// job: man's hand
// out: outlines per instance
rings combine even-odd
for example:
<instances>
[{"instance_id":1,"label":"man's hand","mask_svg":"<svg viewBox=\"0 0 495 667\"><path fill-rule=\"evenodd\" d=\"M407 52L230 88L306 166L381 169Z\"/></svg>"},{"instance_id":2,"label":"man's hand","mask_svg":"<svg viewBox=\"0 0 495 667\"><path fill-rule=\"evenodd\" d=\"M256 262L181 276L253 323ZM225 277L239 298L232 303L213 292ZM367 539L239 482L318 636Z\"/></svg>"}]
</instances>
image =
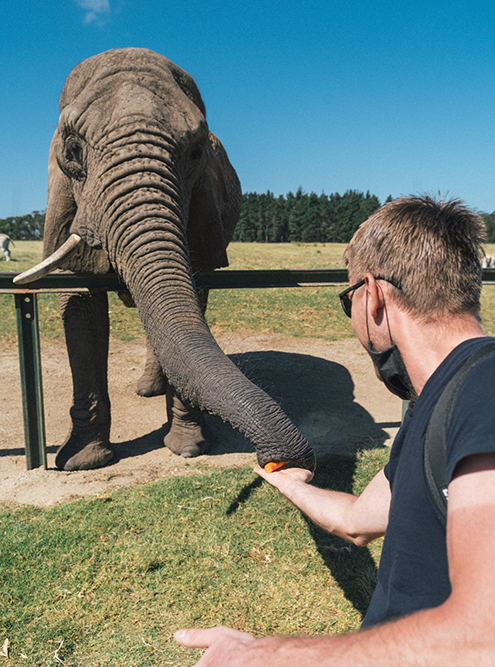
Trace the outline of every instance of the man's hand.
<instances>
[{"instance_id":1,"label":"man's hand","mask_svg":"<svg viewBox=\"0 0 495 667\"><path fill-rule=\"evenodd\" d=\"M191 648L208 648L195 667L246 667L256 665L260 667L264 664L254 655L259 652L253 650L257 641L252 635L223 626L206 629L189 629L177 631L174 636L177 642L184 646Z\"/></svg>"},{"instance_id":2,"label":"man's hand","mask_svg":"<svg viewBox=\"0 0 495 667\"><path fill-rule=\"evenodd\" d=\"M255 466L254 471L273 486L281 491L296 482L308 483L313 479L314 474L308 470L300 468L284 468L268 474L261 466Z\"/></svg>"}]
</instances>

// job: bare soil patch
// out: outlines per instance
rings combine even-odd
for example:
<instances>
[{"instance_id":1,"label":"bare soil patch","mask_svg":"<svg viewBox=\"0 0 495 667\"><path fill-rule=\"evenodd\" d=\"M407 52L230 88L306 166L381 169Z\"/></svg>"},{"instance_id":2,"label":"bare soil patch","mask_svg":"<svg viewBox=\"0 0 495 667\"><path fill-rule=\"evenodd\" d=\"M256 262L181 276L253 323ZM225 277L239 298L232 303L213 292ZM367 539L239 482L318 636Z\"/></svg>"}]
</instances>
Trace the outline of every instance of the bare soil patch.
<instances>
[{"instance_id":1,"label":"bare soil patch","mask_svg":"<svg viewBox=\"0 0 495 667\"><path fill-rule=\"evenodd\" d=\"M80 472L59 472L54 467L55 451L68 430L72 390L70 371L64 340L44 341L42 345L43 381L48 459L48 470L26 471L20 380L16 345L5 346L0 355L0 401L2 418L0 432L0 502L47 506L89 495L104 493L113 487L137 485L167 477L194 473L212 468L251 465L256 461L252 447L243 436L217 418L207 417L215 438L210 452L193 460L186 460L173 454L162 445L166 430L165 397L143 398L135 395L134 386L144 367L145 355L144 341L112 341L110 351L109 378L112 407L112 438L116 452L116 459L104 469ZM390 394L376 378L368 356L355 339L328 343L313 339L239 331L233 333L220 333L216 337L222 348L246 374L277 400L306 436L319 456L328 453L352 453L360 449L390 445L401 420L401 401Z\"/></svg>"}]
</instances>

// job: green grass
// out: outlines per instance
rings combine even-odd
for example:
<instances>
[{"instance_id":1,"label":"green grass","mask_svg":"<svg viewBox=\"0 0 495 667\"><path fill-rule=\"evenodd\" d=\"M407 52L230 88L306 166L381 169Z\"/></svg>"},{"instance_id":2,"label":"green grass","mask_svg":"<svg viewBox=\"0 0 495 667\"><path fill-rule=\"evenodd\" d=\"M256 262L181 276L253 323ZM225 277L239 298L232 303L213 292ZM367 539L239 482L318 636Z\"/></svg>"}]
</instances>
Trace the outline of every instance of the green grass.
<instances>
[{"instance_id":1,"label":"green grass","mask_svg":"<svg viewBox=\"0 0 495 667\"><path fill-rule=\"evenodd\" d=\"M349 319L343 316L337 294L345 287L313 287L261 290L217 290L210 293L207 319L214 332L248 329L260 332L280 333L290 336L305 336L333 340L339 340L353 335Z\"/></svg>"},{"instance_id":2,"label":"green grass","mask_svg":"<svg viewBox=\"0 0 495 667\"><path fill-rule=\"evenodd\" d=\"M281 333L293 336L309 336L332 340L350 337L352 333L348 319L342 314L336 294L344 287L333 287L314 288L218 290L210 291L207 321L215 332L249 329L259 331ZM234 243L229 246L230 269L307 268L336 268L342 265L343 244L250 244ZM109 302L111 335L118 340L132 340L143 336L144 332L136 310L126 308L114 293L109 293ZM62 324L58 312L57 295L39 295L38 306L41 336L45 338L55 338L63 336ZM42 242L17 241L13 253L14 262L0 262L0 270L23 271L41 260ZM0 337L14 343L16 336L15 314L12 295L0 295Z\"/></svg>"},{"instance_id":3,"label":"green grass","mask_svg":"<svg viewBox=\"0 0 495 667\"><path fill-rule=\"evenodd\" d=\"M332 341L353 336L349 320L342 314L337 295L345 286L327 286L261 290L252 289L232 290L214 290L210 292L207 320L214 331L245 329L284 334L291 336L309 336ZM283 244L235 243L229 246L230 269L325 268L338 268L343 266L342 257L346 244L317 244L287 243Z\"/></svg>"},{"instance_id":4,"label":"green grass","mask_svg":"<svg viewBox=\"0 0 495 667\"><path fill-rule=\"evenodd\" d=\"M321 244L286 243L276 244L250 243L232 243L228 249L230 269L271 269L284 268L288 269L305 268L338 268L343 266L342 257L346 244L335 243Z\"/></svg>"},{"instance_id":5,"label":"green grass","mask_svg":"<svg viewBox=\"0 0 495 667\"><path fill-rule=\"evenodd\" d=\"M54 653L63 641L57 656L69 667L145 667L159 665L193 665L199 652L182 649L172 639L173 632L180 627L225 624L260 635L271 633L341 633L358 627L371 590L381 541L366 549L341 550L344 543L312 525L276 491L246 468L169 479L44 510L33 508L0 508L1 548L0 647L7 637L10 642L10 658L1 662L6 667L23 664L55 665ZM356 459L332 457L321 460L316 483L320 486L359 491L386 461L387 449L363 451Z\"/></svg>"},{"instance_id":6,"label":"green grass","mask_svg":"<svg viewBox=\"0 0 495 667\"><path fill-rule=\"evenodd\" d=\"M10 246L12 257L11 262L6 262L3 253L0 253L0 271L19 272L23 271L31 267L41 261L42 255L42 241L14 241L15 246Z\"/></svg>"},{"instance_id":7,"label":"green grass","mask_svg":"<svg viewBox=\"0 0 495 667\"><path fill-rule=\"evenodd\" d=\"M349 321L342 313L337 296L344 286L330 286L281 289L258 289L214 290L210 292L207 319L214 333L244 329L262 332L282 333L291 336L308 336L325 340L338 340L354 336ZM234 243L229 246L230 269L315 268L341 268L345 244L280 244ZM124 341L143 337L144 332L136 310L125 307L114 293L109 293L111 336ZM38 302L41 336L45 338L55 338L63 336L62 324L59 315L56 295L40 295ZM22 271L37 263L41 257L41 242L17 241L13 252L14 262L0 262L0 270ZM0 295L0 338L12 342L16 340L15 314L12 295ZM482 295L482 316L487 333L495 336L495 286L485 286ZM487 246L487 253L495 252L495 244Z\"/></svg>"}]
</instances>

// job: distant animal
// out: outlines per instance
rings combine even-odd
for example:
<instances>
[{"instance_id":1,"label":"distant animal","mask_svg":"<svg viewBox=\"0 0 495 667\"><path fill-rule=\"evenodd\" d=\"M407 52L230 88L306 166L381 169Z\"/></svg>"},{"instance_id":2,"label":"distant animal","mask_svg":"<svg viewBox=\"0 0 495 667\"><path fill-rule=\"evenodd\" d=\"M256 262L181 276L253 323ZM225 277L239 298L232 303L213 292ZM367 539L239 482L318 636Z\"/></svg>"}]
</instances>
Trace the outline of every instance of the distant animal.
<instances>
[{"instance_id":1,"label":"distant animal","mask_svg":"<svg viewBox=\"0 0 495 667\"><path fill-rule=\"evenodd\" d=\"M485 255L482 260L481 264L482 268L495 268L495 254L491 254L489 255Z\"/></svg>"},{"instance_id":2,"label":"distant animal","mask_svg":"<svg viewBox=\"0 0 495 667\"><path fill-rule=\"evenodd\" d=\"M10 261L11 257L11 254L9 250L9 244L12 242L13 245L15 245L10 237L6 234L0 234L0 248L3 252L7 261Z\"/></svg>"}]
</instances>

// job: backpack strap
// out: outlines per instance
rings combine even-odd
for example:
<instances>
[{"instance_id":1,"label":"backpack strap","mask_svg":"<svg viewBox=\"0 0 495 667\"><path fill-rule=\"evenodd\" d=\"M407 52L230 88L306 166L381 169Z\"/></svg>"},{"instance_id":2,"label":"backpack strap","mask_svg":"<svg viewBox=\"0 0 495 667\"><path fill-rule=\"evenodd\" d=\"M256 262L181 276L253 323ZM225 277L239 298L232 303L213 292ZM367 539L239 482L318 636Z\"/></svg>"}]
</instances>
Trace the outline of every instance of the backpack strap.
<instances>
[{"instance_id":1,"label":"backpack strap","mask_svg":"<svg viewBox=\"0 0 495 667\"><path fill-rule=\"evenodd\" d=\"M476 350L456 373L447 384L436 404L429 421L425 437L424 452L424 461L427 483L436 505L442 516L446 518L448 493L447 486L447 432L458 392L469 372L482 360L491 355L495 354L495 340Z\"/></svg>"}]
</instances>

